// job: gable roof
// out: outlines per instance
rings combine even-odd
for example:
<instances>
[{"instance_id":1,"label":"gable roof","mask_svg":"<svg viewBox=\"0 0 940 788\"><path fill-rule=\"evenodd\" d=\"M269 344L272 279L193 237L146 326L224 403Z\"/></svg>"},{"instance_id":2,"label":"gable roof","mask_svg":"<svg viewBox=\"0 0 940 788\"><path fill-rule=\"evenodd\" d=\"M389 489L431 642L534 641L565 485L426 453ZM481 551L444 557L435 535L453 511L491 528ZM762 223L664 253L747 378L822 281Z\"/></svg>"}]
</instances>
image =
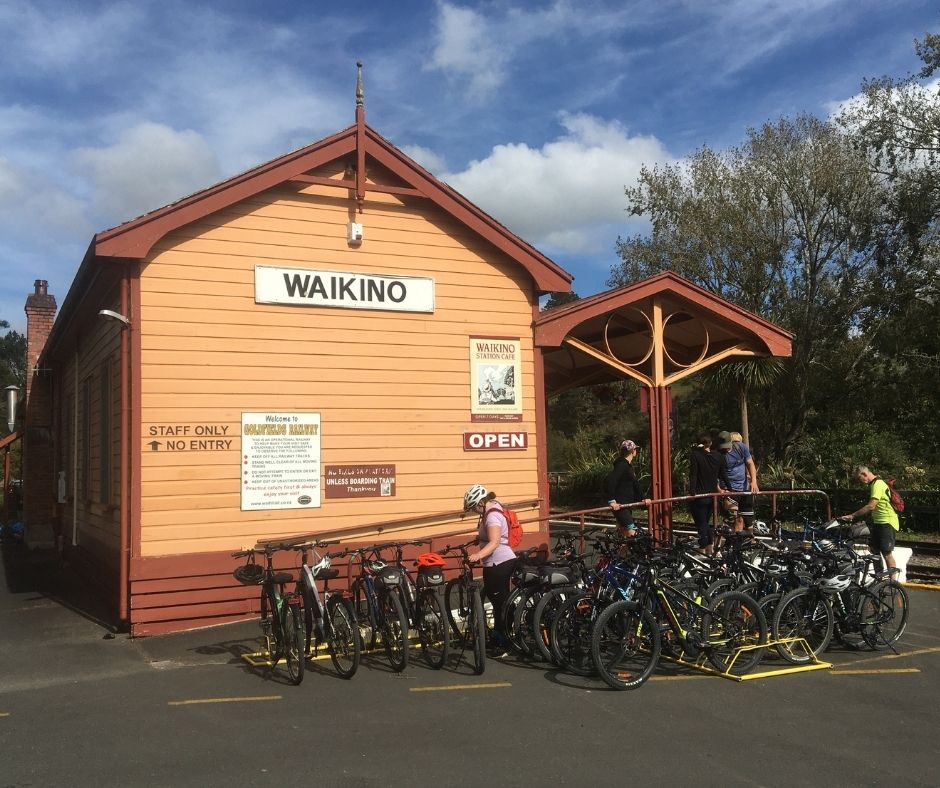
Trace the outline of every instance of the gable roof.
<instances>
[{"instance_id":1,"label":"gable roof","mask_svg":"<svg viewBox=\"0 0 940 788\"><path fill-rule=\"evenodd\" d=\"M532 277L540 293L569 291L573 276L450 187L443 183L364 123L357 123L338 133L261 165L194 194L96 235L92 244L94 257L101 258L143 259L160 238L176 229L280 184L291 181L319 183L360 191L382 191L429 200L521 265ZM385 187L364 183L364 178L356 181L316 178L311 171L350 154L356 155L359 163L370 157L406 184L406 188Z\"/></svg>"},{"instance_id":2,"label":"gable roof","mask_svg":"<svg viewBox=\"0 0 940 788\"><path fill-rule=\"evenodd\" d=\"M630 285L601 293L543 313L535 320L535 346L543 348L547 390L551 393L575 386L614 381L632 372L641 380L673 380L716 363L743 358L791 355L793 334L670 271L666 271ZM662 369L655 369L654 338L657 334L662 347ZM654 316L658 309L662 325L654 326Z\"/></svg>"}]
</instances>

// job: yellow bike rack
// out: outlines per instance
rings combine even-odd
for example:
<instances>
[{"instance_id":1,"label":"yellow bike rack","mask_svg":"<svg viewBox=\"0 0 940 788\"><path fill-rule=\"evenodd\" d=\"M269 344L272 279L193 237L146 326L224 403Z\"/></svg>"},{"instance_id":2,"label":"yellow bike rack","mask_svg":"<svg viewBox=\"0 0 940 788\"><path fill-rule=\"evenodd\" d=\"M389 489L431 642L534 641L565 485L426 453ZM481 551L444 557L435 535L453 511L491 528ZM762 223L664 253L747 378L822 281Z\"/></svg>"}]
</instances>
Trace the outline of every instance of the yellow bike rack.
<instances>
[{"instance_id":1,"label":"yellow bike rack","mask_svg":"<svg viewBox=\"0 0 940 788\"><path fill-rule=\"evenodd\" d=\"M703 672L739 682L750 680L832 668L833 664L818 659L804 638L793 637L769 641L765 643L737 647L725 672L719 671L705 664L707 658L702 654L693 661L680 657L663 656L668 661ZM797 646L809 660L806 664L792 665L788 667L761 671L740 675L731 672L739 656L743 653L760 649L774 648L779 645Z\"/></svg>"}]
</instances>

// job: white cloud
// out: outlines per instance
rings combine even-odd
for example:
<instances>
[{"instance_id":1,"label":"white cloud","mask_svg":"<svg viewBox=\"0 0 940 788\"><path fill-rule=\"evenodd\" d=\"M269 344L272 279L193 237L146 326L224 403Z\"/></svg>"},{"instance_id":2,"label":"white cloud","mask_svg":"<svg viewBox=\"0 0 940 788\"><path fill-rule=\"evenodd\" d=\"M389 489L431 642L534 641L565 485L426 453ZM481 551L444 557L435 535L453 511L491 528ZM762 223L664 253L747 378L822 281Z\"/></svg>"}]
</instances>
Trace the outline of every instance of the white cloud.
<instances>
[{"instance_id":1,"label":"white cloud","mask_svg":"<svg viewBox=\"0 0 940 788\"><path fill-rule=\"evenodd\" d=\"M8 160L0 158L0 232L7 240L24 239L34 243L52 242L73 237L76 232L89 237L92 229L85 216L81 201L41 174L15 165Z\"/></svg>"},{"instance_id":2,"label":"white cloud","mask_svg":"<svg viewBox=\"0 0 940 788\"><path fill-rule=\"evenodd\" d=\"M445 159L434 151L422 146L416 145L404 145L400 148L405 154L433 174L444 172L446 169L446 164Z\"/></svg>"},{"instance_id":3,"label":"white cloud","mask_svg":"<svg viewBox=\"0 0 940 788\"><path fill-rule=\"evenodd\" d=\"M641 167L672 160L663 146L655 137L631 136L621 124L602 120L585 114L563 114L560 119L566 134L536 149L522 143L497 145L486 159L474 161L462 172L441 176L452 186L522 237L539 246L548 246L570 252L611 248L617 231L611 235L611 226L625 227L627 220L624 187L634 183Z\"/></svg>"},{"instance_id":4,"label":"white cloud","mask_svg":"<svg viewBox=\"0 0 940 788\"><path fill-rule=\"evenodd\" d=\"M135 3L110 2L96 8L83 4L53 4L12 0L0 4L0 29L17 32L4 36L5 55L2 60L6 67L32 77L37 73L59 73L70 79L72 68L79 67L83 72L99 61L110 61L119 56L124 46L131 46L136 36L144 34L146 10Z\"/></svg>"},{"instance_id":5,"label":"white cloud","mask_svg":"<svg viewBox=\"0 0 940 788\"><path fill-rule=\"evenodd\" d=\"M117 142L108 147L78 149L73 155L76 164L93 182L95 207L99 212L116 221L122 221L152 210L212 184L221 178L216 157L202 136L191 130L177 131L161 124L144 122L122 132Z\"/></svg>"},{"instance_id":6,"label":"white cloud","mask_svg":"<svg viewBox=\"0 0 940 788\"><path fill-rule=\"evenodd\" d=\"M475 99L484 97L501 84L504 78L504 69L508 56L508 51L500 46L485 17L472 9L461 8L441 2L438 7L439 13L435 26L437 39L432 55L432 65L446 72L469 78L469 95Z\"/></svg>"}]
</instances>

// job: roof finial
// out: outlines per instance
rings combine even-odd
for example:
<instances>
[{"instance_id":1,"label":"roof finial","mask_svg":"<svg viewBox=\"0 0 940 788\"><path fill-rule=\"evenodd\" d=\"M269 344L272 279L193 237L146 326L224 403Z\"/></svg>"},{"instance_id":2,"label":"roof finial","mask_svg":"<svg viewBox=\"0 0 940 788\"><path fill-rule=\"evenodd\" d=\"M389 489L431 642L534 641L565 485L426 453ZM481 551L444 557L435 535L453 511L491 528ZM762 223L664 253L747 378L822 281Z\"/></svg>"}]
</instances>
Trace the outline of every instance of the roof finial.
<instances>
[{"instance_id":1,"label":"roof finial","mask_svg":"<svg viewBox=\"0 0 940 788\"><path fill-rule=\"evenodd\" d=\"M357 61L357 74L356 97L356 107L364 107L364 93L362 73L362 68L363 64L362 61Z\"/></svg>"}]
</instances>

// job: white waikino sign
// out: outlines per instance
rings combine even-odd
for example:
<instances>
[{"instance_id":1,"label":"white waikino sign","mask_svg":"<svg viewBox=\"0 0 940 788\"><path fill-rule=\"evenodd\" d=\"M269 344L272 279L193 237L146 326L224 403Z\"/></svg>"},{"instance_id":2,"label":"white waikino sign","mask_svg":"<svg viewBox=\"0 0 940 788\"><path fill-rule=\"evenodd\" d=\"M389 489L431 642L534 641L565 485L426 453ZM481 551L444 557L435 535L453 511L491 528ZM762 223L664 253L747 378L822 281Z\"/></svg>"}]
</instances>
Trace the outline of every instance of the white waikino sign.
<instances>
[{"instance_id":1,"label":"white waikino sign","mask_svg":"<svg viewBox=\"0 0 940 788\"><path fill-rule=\"evenodd\" d=\"M376 310L387 310L434 313L434 280L430 278L382 275L321 270L287 268L259 265L255 267L255 303L286 304Z\"/></svg>"}]
</instances>

